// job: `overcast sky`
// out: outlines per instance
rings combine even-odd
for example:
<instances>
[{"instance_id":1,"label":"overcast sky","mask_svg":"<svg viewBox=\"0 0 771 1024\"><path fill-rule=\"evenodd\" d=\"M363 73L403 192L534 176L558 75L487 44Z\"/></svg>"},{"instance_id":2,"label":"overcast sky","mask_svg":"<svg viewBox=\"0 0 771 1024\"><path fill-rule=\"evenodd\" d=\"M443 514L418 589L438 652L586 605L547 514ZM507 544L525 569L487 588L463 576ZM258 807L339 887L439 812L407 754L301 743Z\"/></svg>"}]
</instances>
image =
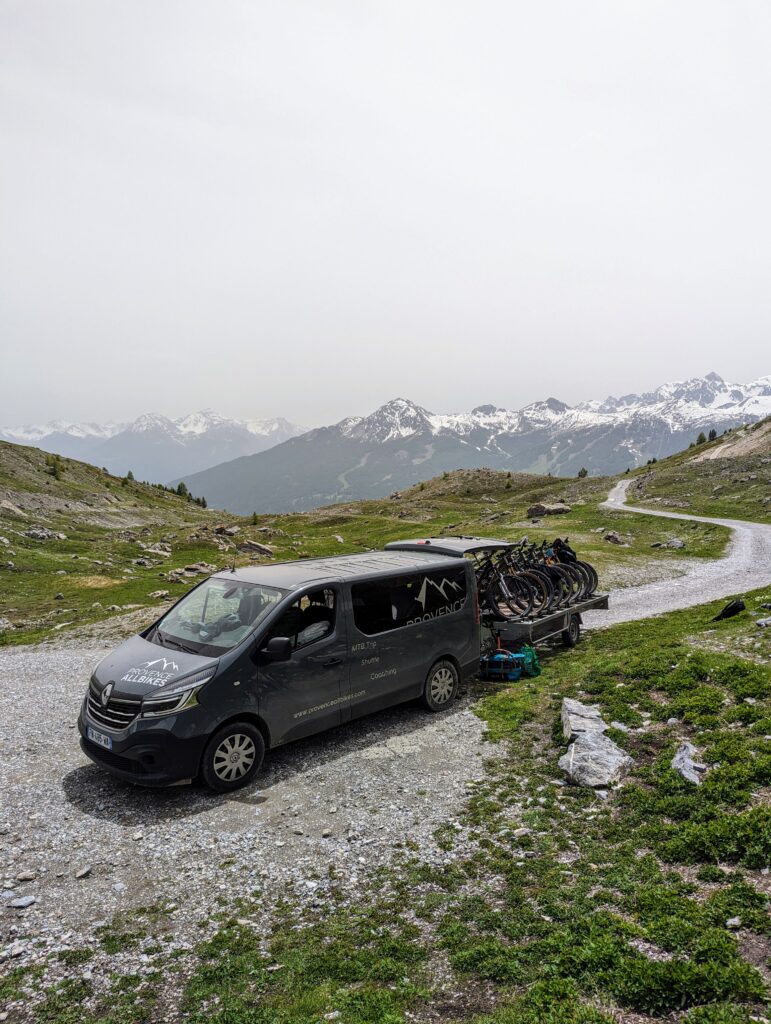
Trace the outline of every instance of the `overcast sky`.
<instances>
[{"instance_id":1,"label":"overcast sky","mask_svg":"<svg viewBox=\"0 0 771 1024\"><path fill-rule=\"evenodd\" d=\"M771 10L765 0L470 2L439 0L279 0L0 0L0 425L49 419L127 419L149 410L175 415L206 406L237 417L283 415L310 426L365 412L399 394L437 411L460 411L484 402L513 407L551 394L568 401L643 390L665 381L715 371L741 382L771 372Z\"/></svg>"}]
</instances>

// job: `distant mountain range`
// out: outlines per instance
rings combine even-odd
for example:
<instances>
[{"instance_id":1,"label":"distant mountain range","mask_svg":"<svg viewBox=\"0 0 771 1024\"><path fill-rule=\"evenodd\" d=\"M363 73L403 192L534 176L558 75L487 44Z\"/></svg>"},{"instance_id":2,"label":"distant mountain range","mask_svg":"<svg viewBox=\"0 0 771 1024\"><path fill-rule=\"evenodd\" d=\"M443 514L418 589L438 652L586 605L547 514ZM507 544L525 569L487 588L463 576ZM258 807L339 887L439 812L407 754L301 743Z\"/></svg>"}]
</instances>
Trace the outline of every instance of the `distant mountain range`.
<instances>
[{"instance_id":1,"label":"distant mountain range","mask_svg":"<svg viewBox=\"0 0 771 1024\"><path fill-rule=\"evenodd\" d=\"M396 398L366 417L347 418L334 425L312 430L261 452L230 461L184 478L192 493L205 495L210 505L241 513L297 511L350 499L378 497L448 470L481 467L572 476L585 466L592 474L613 474L685 448L701 431L724 430L771 415L771 375L747 384L729 384L714 372L702 377L662 385L654 391L568 406L552 397L513 411L482 404L468 413L436 415L410 401Z\"/></svg>"},{"instance_id":2,"label":"distant mountain range","mask_svg":"<svg viewBox=\"0 0 771 1024\"><path fill-rule=\"evenodd\" d=\"M301 433L306 429L281 418L241 421L225 418L209 409L173 420L161 415L147 414L130 423L112 424L76 423L53 421L45 424L11 428L0 428L0 439L19 444L33 445L45 451L103 466L113 473L124 475L131 469L137 479L164 483L175 477L185 476L229 460L263 451Z\"/></svg>"}]
</instances>

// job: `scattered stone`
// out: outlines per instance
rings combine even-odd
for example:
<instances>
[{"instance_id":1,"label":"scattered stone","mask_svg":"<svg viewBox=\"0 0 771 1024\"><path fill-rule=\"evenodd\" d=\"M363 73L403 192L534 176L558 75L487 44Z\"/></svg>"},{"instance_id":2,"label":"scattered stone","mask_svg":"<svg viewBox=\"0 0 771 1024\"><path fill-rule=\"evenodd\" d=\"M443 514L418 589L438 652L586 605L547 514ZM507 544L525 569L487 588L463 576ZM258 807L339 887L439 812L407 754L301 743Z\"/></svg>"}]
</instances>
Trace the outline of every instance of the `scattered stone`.
<instances>
[{"instance_id":1,"label":"scattered stone","mask_svg":"<svg viewBox=\"0 0 771 1024\"><path fill-rule=\"evenodd\" d=\"M24 531L24 535L33 539L44 541L49 540L67 540L65 533L59 533L43 527L33 527Z\"/></svg>"},{"instance_id":2,"label":"scattered stone","mask_svg":"<svg viewBox=\"0 0 771 1024\"><path fill-rule=\"evenodd\" d=\"M90 876L92 872L92 865L86 865L77 871L76 871L74 877L79 880L84 879Z\"/></svg>"},{"instance_id":3,"label":"scattered stone","mask_svg":"<svg viewBox=\"0 0 771 1024\"><path fill-rule=\"evenodd\" d=\"M268 546L253 540L247 539L238 545L238 550L246 552L252 552L269 557L273 557L274 553L273 549Z\"/></svg>"},{"instance_id":4,"label":"scattered stone","mask_svg":"<svg viewBox=\"0 0 771 1024\"><path fill-rule=\"evenodd\" d=\"M26 895L11 900L8 904L9 907L15 909L25 909L36 903L36 897L31 895Z\"/></svg>"},{"instance_id":5,"label":"scattered stone","mask_svg":"<svg viewBox=\"0 0 771 1024\"><path fill-rule=\"evenodd\" d=\"M0 616L0 632L9 631L13 630L15 627L7 617Z\"/></svg>"},{"instance_id":6,"label":"scattered stone","mask_svg":"<svg viewBox=\"0 0 771 1024\"><path fill-rule=\"evenodd\" d=\"M16 881L22 882L33 881L37 876L35 871L31 870L25 870L16 875Z\"/></svg>"},{"instance_id":7,"label":"scattered stone","mask_svg":"<svg viewBox=\"0 0 771 1024\"><path fill-rule=\"evenodd\" d=\"M148 596L152 599L168 599L170 596L170 591L166 590L158 590L151 592Z\"/></svg>"},{"instance_id":8,"label":"scattered stone","mask_svg":"<svg viewBox=\"0 0 771 1024\"><path fill-rule=\"evenodd\" d=\"M587 705L570 698L564 698L562 702L561 717L564 739L572 740L581 734L589 732L604 732L607 727L601 716L599 709L593 705Z\"/></svg>"},{"instance_id":9,"label":"scattered stone","mask_svg":"<svg viewBox=\"0 0 771 1024\"><path fill-rule=\"evenodd\" d=\"M571 507L563 502L551 503L538 502L528 508L527 513L528 518L539 518L551 515L568 513L572 511Z\"/></svg>"},{"instance_id":10,"label":"scattered stone","mask_svg":"<svg viewBox=\"0 0 771 1024\"><path fill-rule=\"evenodd\" d=\"M707 770L707 766L693 759L699 754L697 750L690 742L685 741L679 747L671 762L671 767L681 775L685 780L698 785L702 784L704 774Z\"/></svg>"},{"instance_id":11,"label":"scattered stone","mask_svg":"<svg viewBox=\"0 0 771 1024\"><path fill-rule=\"evenodd\" d=\"M140 830L132 833L132 840L137 841L141 841L144 837L144 833Z\"/></svg>"},{"instance_id":12,"label":"scattered stone","mask_svg":"<svg viewBox=\"0 0 771 1024\"><path fill-rule=\"evenodd\" d=\"M685 542L678 538L670 538L665 542L664 546L668 548L675 549L681 549L685 547Z\"/></svg>"},{"instance_id":13,"label":"scattered stone","mask_svg":"<svg viewBox=\"0 0 771 1024\"><path fill-rule=\"evenodd\" d=\"M218 535L234 536L240 532L240 527L235 525L229 526L225 526L224 524L220 524L214 527L214 533Z\"/></svg>"},{"instance_id":14,"label":"scattered stone","mask_svg":"<svg viewBox=\"0 0 771 1024\"><path fill-rule=\"evenodd\" d=\"M732 930L736 930L742 927L742 918L739 916L735 916L726 920L726 928Z\"/></svg>"},{"instance_id":15,"label":"scattered stone","mask_svg":"<svg viewBox=\"0 0 771 1024\"><path fill-rule=\"evenodd\" d=\"M600 731L581 732L559 760L559 766L573 784L588 787L606 787L621 781L633 764L632 758Z\"/></svg>"},{"instance_id":16,"label":"scattered stone","mask_svg":"<svg viewBox=\"0 0 771 1024\"><path fill-rule=\"evenodd\" d=\"M64 600L65 598L64 594L60 592L54 596L54 600Z\"/></svg>"},{"instance_id":17,"label":"scattered stone","mask_svg":"<svg viewBox=\"0 0 771 1024\"><path fill-rule=\"evenodd\" d=\"M607 532L603 535L603 539L607 542L613 543L618 545L622 545L623 541L617 531L612 530Z\"/></svg>"},{"instance_id":18,"label":"scattered stone","mask_svg":"<svg viewBox=\"0 0 771 1024\"><path fill-rule=\"evenodd\" d=\"M768 617L757 620L756 625L761 628L771 627L771 617Z\"/></svg>"},{"instance_id":19,"label":"scattered stone","mask_svg":"<svg viewBox=\"0 0 771 1024\"><path fill-rule=\"evenodd\" d=\"M341 535L337 534L336 534L332 536L334 540L341 544L344 544L344 539Z\"/></svg>"},{"instance_id":20,"label":"scattered stone","mask_svg":"<svg viewBox=\"0 0 771 1024\"><path fill-rule=\"evenodd\" d=\"M714 617L712 621L720 621L734 616L745 610L745 604L743 600L739 599L735 599L730 602Z\"/></svg>"}]
</instances>

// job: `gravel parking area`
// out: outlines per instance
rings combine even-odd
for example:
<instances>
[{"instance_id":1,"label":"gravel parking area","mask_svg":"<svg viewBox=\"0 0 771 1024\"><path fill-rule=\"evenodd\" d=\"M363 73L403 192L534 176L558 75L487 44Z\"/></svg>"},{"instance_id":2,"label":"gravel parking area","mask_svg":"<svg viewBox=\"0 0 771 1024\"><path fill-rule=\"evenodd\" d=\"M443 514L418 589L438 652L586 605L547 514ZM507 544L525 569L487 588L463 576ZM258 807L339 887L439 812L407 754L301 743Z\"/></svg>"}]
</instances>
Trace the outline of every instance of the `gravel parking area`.
<instances>
[{"instance_id":1,"label":"gravel parking area","mask_svg":"<svg viewBox=\"0 0 771 1024\"><path fill-rule=\"evenodd\" d=\"M439 824L451 820L465 798L467 782L482 775L484 762L496 749L482 740L483 724L469 709L469 697L460 699L450 712L434 716L411 704L390 710L274 751L253 787L222 797L194 785L153 791L116 780L87 760L79 749L75 722L90 672L104 648L64 649L21 647L0 651L0 790L3 799L0 814L0 956L17 964L41 960L48 952L88 942L95 928L130 908L168 900L176 904L169 927L181 942L200 940L199 919L210 915L218 896L227 904L257 888L267 893L283 891L288 884L305 901L319 900L330 885L354 892L361 877L392 858L395 847L410 840L419 845L423 859L439 864L449 860L431 836ZM23 909L10 904L35 900Z\"/></svg>"},{"instance_id":2,"label":"gravel parking area","mask_svg":"<svg viewBox=\"0 0 771 1024\"><path fill-rule=\"evenodd\" d=\"M718 519L625 505L625 494L630 481L623 480L613 488L604 506L671 519L714 523L728 527L733 531L727 553L722 559L712 561L679 560L679 576L613 591L609 611L587 613L584 617L586 627L599 628L621 622L637 620L719 599L742 595L748 591L768 585L771 580L771 526L732 519Z\"/></svg>"}]
</instances>

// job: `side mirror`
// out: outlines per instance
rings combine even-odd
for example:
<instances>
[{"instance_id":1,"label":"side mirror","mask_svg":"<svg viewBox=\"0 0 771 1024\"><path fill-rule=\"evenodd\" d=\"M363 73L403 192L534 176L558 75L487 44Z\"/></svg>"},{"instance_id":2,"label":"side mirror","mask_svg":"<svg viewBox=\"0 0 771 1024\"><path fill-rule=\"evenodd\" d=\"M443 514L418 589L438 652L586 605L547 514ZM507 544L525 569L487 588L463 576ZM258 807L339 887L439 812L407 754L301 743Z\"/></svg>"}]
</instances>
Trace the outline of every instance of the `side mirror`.
<instances>
[{"instance_id":1,"label":"side mirror","mask_svg":"<svg viewBox=\"0 0 771 1024\"><path fill-rule=\"evenodd\" d=\"M261 652L267 656L269 660L276 662L288 661L291 657L292 651L292 643L290 639L285 637L273 637L268 642Z\"/></svg>"}]
</instances>

